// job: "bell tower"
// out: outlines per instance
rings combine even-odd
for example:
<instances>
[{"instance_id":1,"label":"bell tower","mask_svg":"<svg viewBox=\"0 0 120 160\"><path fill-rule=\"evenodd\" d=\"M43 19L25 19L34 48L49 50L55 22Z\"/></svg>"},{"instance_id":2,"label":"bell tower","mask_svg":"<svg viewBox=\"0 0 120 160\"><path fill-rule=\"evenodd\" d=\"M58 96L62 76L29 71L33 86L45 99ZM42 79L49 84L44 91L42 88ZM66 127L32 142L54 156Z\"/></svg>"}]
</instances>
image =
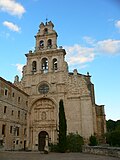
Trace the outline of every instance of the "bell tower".
<instances>
[{"instance_id":1,"label":"bell tower","mask_svg":"<svg viewBox=\"0 0 120 160\"><path fill-rule=\"evenodd\" d=\"M57 37L58 37L57 33L54 29L54 25L51 21L47 22L47 20L44 24L43 22L39 25L39 29L36 35L35 36L35 48L34 52L30 50L29 53L25 54L25 55L27 58L27 62L25 66L23 68L23 75L21 83L23 86L24 90L26 90L29 95L29 93L33 94L34 91L35 93L35 89L31 89L36 86L36 89L40 83L43 82L47 85L46 83L51 84L53 80L56 76L56 80L59 76L59 82L63 75L68 73L68 66L66 61L65 60L66 50L61 47L58 48L57 45ZM36 91L36 94L38 94L38 88Z\"/></svg>"},{"instance_id":2,"label":"bell tower","mask_svg":"<svg viewBox=\"0 0 120 160\"><path fill-rule=\"evenodd\" d=\"M52 49L56 49L57 47L57 36L58 36L55 30L53 30L54 26L52 22L51 21L47 22L47 20L45 24L43 22L39 25L39 29L37 35L35 36L36 40L36 51L43 50Z\"/></svg>"}]
</instances>

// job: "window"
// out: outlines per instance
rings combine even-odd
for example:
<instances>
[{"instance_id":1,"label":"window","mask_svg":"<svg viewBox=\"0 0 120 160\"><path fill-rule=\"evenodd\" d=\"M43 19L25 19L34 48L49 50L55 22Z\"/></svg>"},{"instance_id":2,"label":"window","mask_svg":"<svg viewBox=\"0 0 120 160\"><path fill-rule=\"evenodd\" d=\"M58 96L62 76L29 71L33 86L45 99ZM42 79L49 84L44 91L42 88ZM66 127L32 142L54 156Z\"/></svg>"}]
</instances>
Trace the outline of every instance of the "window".
<instances>
[{"instance_id":1,"label":"window","mask_svg":"<svg viewBox=\"0 0 120 160\"><path fill-rule=\"evenodd\" d=\"M47 42L48 49L49 48L53 47L52 46L52 40L50 38Z\"/></svg>"},{"instance_id":2,"label":"window","mask_svg":"<svg viewBox=\"0 0 120 160\"><path fill-rule=\"evenodd\" d=\"M38 91L42 94L44 94L48 93L49 89L49 86L46 84L42 84L38 87Z\"/></svg>"},{"instance_id":3,"label":"window","mask_svg":"<svg viewBox=\"0 0 120 160\"><path fill-rule=\"evenodd\" d=\"M19 135L19 127L16 127L16 131L18 137Z\"/></svg>"},{"instance_id":4,"label":"window","mask_svg":"<svg viewBox=\"0 0 120 160\"><path fill-rule=\"evenodd\" d=\"M8 94L8 89L5 89L4 94L6 97Z\"/></svg>"},{"instance_id":5,"label":"window","mask_svg":"<svg viewBox=\"0 0 120 160\"><path fill-rule=\"evenodd\" d=\"M57 63L57 59L55 57L53 60L53 70L57 70L58 68Z\"/></svg>"},{"instance_id":6,"label":"window","mask_svg":"<svg viewBox=\"0 0 120 160\"><path fill-rule=\"evenodd\" d=\"M32 63L32 71L34 71L34 73L37 69L37 63L38 62L34 61Z\"/></svg>"},{"instance_id":7,"label":"window","mask_svg":"<svg viewBox=\"0 0 120 160\"><path fill-rule=\"evenodd\" d=\"M48 29L46 27L44 30L44 34L48 34Z\"/></svg>"},{"instance_id":8,"label":"window","mask_svg":"<svg viewBox=\"0 0 120 160\"><path fill-rule=\"evenodd\" d=\"M0 140L0 147L3 146L3 140Z\"/></svg>"},{"instance_id":9,"label":"window","mask_svg":"<svg viewBox=\"0 0 120 160\"><path fill-rule=\"evenodd\" d=\"M42 61L42 67L43 73L47 73L48 71L48 62L47 58L43 58Z\"/></svg>"},{"instance_id":10,"label":"window","mask_svg":"<svg viewBox=\"0 0 120 160\"><path fill-rule=\"evenodd\" d=\"M12 97L14 97L14 91L12 94Z\"/></svg>"},{"instance_id":11,"label":"window","mask_svg":"<svg viewBox=\"0 0 120 160\"><path fill-rule=\"evenodd\" d=\"M2 127L2 135L6 136L5 135L5 133L6 125L3 124Z\"/></svg>"},{"instance_id":12,"label":"window","mask_svg":"<svg viewBox=\"0 0 120 160\"><path fill-rule=\"evenodd\" d=\"M20 111L18 111L18 118L20 118Z\"/></svg>"},{"instance_id":13,"label":"window","mask_svg":"<svg viewBox=\"0 0 120 160\"><path fill-rule=\"evenodd\" d=\"M44 41L42 39L39 44L39 46L40 48L44 48Z\"/></svg>"},{"instance_id":14,"label":"window","mask_svg":"<svg viewBox=\"0 0 120 160\"><path fill-rule=\"evenodd\" d=\"M18 97L18 103L20 103L20 97Z\"/></svg>"},{"instance_id":15,"label":"window","mask_svg":"<svg viewBox=\"0 0 120 160\"><path fill-rule=\"evenodd\" d=\"M11 115L15 114L14 113L13 109L11 112Z\"/></svg>"},{"instance_id":16,"label":"window","mask_svg":"<svg viewBox=\"0 0 120 160\"><path fill-rule=\"evenodd\" d=\"M16 140L16 144L18 145L19 141L20 140Z\"/></svg>"},{"instance_id":17,"label":"window","mask_svg":"<svg viewBox=\"0 0 120 160\"><path fill-rule=\"evenodd\" d=\"M12 135L13 126L10 126L10 132Z\"/></svg>"},{"instance_id":18,"label":"window","mask_svg":"<svg viewBox=\"0 0 120 160\"><path fill-rule=\"evenodd\" d=\"M5 114L7 110L7 106L4 106L4 114Z\"/></svg>"},{"instance_id":19,"label":"window","mask_svg":"<svg viewBox=\"0 0 120 160\"><path fill-rule=\"evenodd\" d=\"M25 121L27 118L27 114L25 112Z\"/></svg>"}]
</instances>

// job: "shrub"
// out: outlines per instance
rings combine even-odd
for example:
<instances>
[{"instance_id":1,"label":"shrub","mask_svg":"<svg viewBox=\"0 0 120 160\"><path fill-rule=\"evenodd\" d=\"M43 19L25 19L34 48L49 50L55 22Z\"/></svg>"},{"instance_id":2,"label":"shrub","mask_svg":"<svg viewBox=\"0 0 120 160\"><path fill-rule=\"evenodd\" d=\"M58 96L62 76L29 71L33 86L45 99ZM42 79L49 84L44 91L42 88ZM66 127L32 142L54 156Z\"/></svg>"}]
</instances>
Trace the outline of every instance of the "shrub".
<instances>
[{"instance_id":1,"label":"shrub","mask_svg":"<svg viewBox=\"0 0 120 160\"><path fill-rule=\"evenodd\" d=\"M82 150L82 146L84 143L83 139L79 134L69 133L69 135L67 135L67 150L71 152L81 152Z\"/></svg>"},{"instance_id":2,"label":"shrub","mask_svg":"<svg viewBox=\"0 0 120 160\"><path fill-rule=\"evenodd\" d=\"M92 146L97 146L98 144L97 138L95 136L91 135L89 139L89 143L90 141L89 145Z\"/></svg>"}]
</instances>

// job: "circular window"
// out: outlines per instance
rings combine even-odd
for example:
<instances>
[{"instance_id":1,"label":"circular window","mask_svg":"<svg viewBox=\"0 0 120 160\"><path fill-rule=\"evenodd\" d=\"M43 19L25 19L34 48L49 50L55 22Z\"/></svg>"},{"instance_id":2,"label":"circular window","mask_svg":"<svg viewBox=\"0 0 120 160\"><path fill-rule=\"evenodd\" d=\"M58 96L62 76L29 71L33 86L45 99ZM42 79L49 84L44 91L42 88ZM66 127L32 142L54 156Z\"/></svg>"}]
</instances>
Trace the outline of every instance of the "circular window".
<instances>
[{"instance_id":1,"label":"circular window","mask_svg":"<svg viewBox=\"0 0 120 160\"><path fill-rule=\"evenodd\" d=\"M42 84L38 87L38 91L42 94L48 93L49 89L49 86L46 84Z\"/></svg>"}]
</instances>

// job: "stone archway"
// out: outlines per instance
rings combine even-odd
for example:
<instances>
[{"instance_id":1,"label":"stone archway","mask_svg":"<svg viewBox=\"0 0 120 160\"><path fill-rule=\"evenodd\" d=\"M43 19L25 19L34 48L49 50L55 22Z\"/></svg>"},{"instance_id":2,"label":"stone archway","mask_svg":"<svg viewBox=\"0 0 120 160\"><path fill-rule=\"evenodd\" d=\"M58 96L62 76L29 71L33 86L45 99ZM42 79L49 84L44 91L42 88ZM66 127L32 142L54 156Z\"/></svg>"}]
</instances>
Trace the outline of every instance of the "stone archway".
<instances>
[{"instance_id":1,"label":"stone archway","mask_svg":"<svg viewBox=\"0 0 120 160\"><path fill-rule=\"evenodd\" d=\"M45 143L46 139L46 136L48 136L48 133L45 131L41 131L38 135L38 150L40 151L44 151L45 145L46 141ZM48 137L48 139L49 139L49 138Z\"/></svg>"}]
</instances>

